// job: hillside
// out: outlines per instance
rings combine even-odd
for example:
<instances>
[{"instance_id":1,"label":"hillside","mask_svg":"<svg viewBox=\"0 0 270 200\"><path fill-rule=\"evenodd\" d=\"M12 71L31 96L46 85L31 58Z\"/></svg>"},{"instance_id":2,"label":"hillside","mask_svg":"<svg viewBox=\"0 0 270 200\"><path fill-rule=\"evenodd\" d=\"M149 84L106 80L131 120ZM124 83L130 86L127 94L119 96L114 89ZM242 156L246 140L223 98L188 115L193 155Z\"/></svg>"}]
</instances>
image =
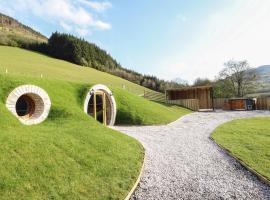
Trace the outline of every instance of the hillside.
<instances>
[{"instance_id":1,"label":"hillside","mask_svg":"<svg viewBox=\"0 0 270 200\"><path fill-rule=\"evenodd\" d=\"M116 97L121 104L118 105L118 112L123 114L117 116L118 120L117 123L124 124L161 124L168 123L175 120L181 116L189 112L185 109L180 108L176 106L167 106L162 104L151 102L139 96L143 94L145 90L156 95L156 92L143 87L107 73L101 72L92 68L82 67L65 61L52 58L33 52L14 47L0 46L0 74L5 74L8 70L8 75L13 75L38 78L42 80L59 80L77 83L94 85L92 84L104 84L112 88L117 92Z\"/></svg>"},{"instance_id":2,"label":"hillside","mask_svg":"<svg viewBox=\"0 0 270 200\"><path fill-rule=\"evenodd\" d=\"M24 25L11 17L5 15L1 13L0 14L0 44L5 45L16 46L20 46L24 43L46 42L47 42L47 38L45 36L29 27Z\"/></svg>"},{"instance_id":3,"label":"hillside","mask_svg":"<svg viewBox=\"0 0 270 200\"><path fill-rule=\"evenodd\" d=\"M94 68L101 71L120 77L137 84L159 92L165 92L165 88L178 87L184 86L175 82L171 82L162 80L154 76L146 75L141 74L132 70L125 68L107 52L95 44L85 40L86 39L79 38L69 34L55 32L48 38L48 43L44 43L28 44L22 45L23 48L30 50L36 51L54 58L62 59L81 66Z\"/></svg>"},{"instance_id":4,"label":"hillside","mask_svg":"<svg viewBox=\"0 0 270 200\"><path fill-rule=\"evenodd\" d=\"M1 154L0 161L1 165L0 170L0 176L1 180L0 187L0 199L111 199L122 199L126 196L136 179L142 164L143 154L143 148L137 141L127 136L108 128L97 122L93 118L89 117L83 112L81 98L78 94L80 89L89 85L71 83L66 81L56 81L44 79L3 75L0 74L0 108L1 112L0 119L0 146ZM40 124L32 126L26 126L20 123L6 108L5 103L7 96L11 90L18 86L26 83L40 86L47 91L52 102L52 107L48 119L44 122Z\"/></svg>"},{"instance_id":5,"label":"hillside","mask_svg":"<svg viewBox=\"0 0 270 200\"><path fill-rule=\"evenodd\" d=\"M145 90L152 91L143 87L107 73L101 72L95 69L91 68L82 67L62 60L51 58L38 53L18 48L4 46L0 46L0 72L4 74L7 68L8 73L20 75L38 77L43 76L43 78L54 79L84 83L100 83L125 89L135 94L139 95L143 94Z\"/></svg>"},{"instance_id":6,"label":"hillside","mask_svg":"<svg viewBox=\"0 0 270 200\"><path fill-rule=\"evenodd\" d=\"M264 65L262 66L261 66L257 68L256 69L257 74L258 72L259 77L259 81L262 85L262 90L266 90L270 91L270 65Z\"/></svg>"},{"instance_id":7,"label":"hillside","mask_svg":"<svg viewBox=\"0 0 270 200\"><path fill-rule=\"evenodd\" d=\"M81 38L79 38L69 34L56 32L51 35L49 39L40 33L10 17L0 13L0 45L4 45L18 47L39 52L40 53L56 58L61 59L80 65L97 69L125 79L134 83L159 92L164 92L166 88L177 87L182 87L182 84L171 81L165 81L157 78L157 77L149 75L144 75L132 70L122 67L120 63L113 58L110 54L95 44Z\"/></svg>"},{"instance_id":8,"label":"hillside","mask_svg":"<svg viewBox=\"0 0 270 200\"><path fill-rule=\"evenodd\" d=\"M134 139L104 126L85 114L83 110L83 102L87 91L93 84L102 83L108 85L116 98L117 111L116 124L138 125L164 124L175 120L191 111L175 106L161 104L149 101L139 96L146 88L127 81L118 77L90 68L83 67L64 61L52 58L33 52L14 47L0 46L0 108L1 112L0 119L0 149L2 153L0 158L1 168L0 166L1 182L0 199L114 199L124 199L136 180L142 165L144 151L141 145ZM45 122L32 126L23 125L8 111L5 104L8 94L16 87L23 84L31 84L36 85L46 90L51 99L52 105L49 115Z\"/></svg>"},{"instance_id":9,"label":"hillside","mask_svg":"<svg viewBox=\"0 0 270 200\"><path fill-rule=\"evenodd\" d=\"M249 94L247 96L255 97L258 96L270 96L270 65L262 65L264 66L260 66L256 68L255 69L255 70L258 76L257 83L258 81L258 88L257 88L255 93Z\"/></svg>"}]
</instances>

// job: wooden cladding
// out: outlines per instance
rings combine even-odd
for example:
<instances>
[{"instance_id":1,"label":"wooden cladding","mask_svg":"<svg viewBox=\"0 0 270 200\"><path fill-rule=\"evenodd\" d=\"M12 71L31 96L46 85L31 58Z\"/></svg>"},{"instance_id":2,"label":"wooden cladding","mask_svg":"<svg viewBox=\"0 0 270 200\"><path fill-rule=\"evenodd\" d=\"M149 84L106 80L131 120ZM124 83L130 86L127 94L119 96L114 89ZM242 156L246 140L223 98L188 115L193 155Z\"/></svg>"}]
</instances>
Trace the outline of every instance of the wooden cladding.
<instances>
[{"instance_id":1,"label":"wooden cladding","mask_svg":"<svg viewBox=\"0 0 270 200\"><path fill-rule=\"evenodd\" d=\"M166 95L165 93L166 98L166 102L173 100L198 100L198 110L201 109L213 109L213 88L211 87L206 86L204 87L194 87L178 89L174 89L166 90Z\"/></svg>"},{"instance_id":2,"label":"wooden cladding","mask_svg":"<svg viewBox=\"0 0 270 200\"><path fill-rule=\"evenodd\" d=\"M270 110L270 97L260 97L262 98L257 98L256 107L256 109L261 110Z\"/></svg>"},{"instance_id":3,"label":"wooden cladding","mask_svg":"<svg viewBox=\"0 0 270 200\"><path fill-rule=\"evenodd\" d=\"M261 110L270 110L270 97L261 97L256 99L250 98L213 98L213 88L209 86L202 86L200 87L190 87L175 89L169 89L165 91L165 97L166 103L174 104L182 106L190 109L195 111L202 110L216 109L231 110L252 110L256 109Z\"/></svg>"},{"instance_id":4,"label":"wooden cladding","mask_svg":"<svg viewBox=\"0 0 270 200\"><path fill-rule=\"evenodd\" d=\"M232 111L233 110L246 110L246 101L241 99L238 99L234 100L230 100L229 103Z\"/></svg>"},{"instance_id":5,"label":"wooden cladding","mask_svg":"<svg viewBox=\"0 0 270 200\"><path fill-rule=\"evenodd\" d=\"M246 98L230 99L224 98L223 101L223 107L221 107L224 110L254 110L256 108L255 105L255 100L254 100L251 98ZM222 97L221 99L215 100L214 99L214 103L218 103L213 106L218 109L219 109L221 105L222 105Z\"/></svg>"},{"instance_id":6,"label":"wooden cladding","mask_svg":"<svg viewBox=\"0 0 270 200\"><path fill-rule=\"evenodd\" d=\"M194 111L198 111L199 109L199 100L197 99L179 99L177 100L167 100L166 103L171 104L177 105L190 109Z\"/></svg>"}]
</instances>

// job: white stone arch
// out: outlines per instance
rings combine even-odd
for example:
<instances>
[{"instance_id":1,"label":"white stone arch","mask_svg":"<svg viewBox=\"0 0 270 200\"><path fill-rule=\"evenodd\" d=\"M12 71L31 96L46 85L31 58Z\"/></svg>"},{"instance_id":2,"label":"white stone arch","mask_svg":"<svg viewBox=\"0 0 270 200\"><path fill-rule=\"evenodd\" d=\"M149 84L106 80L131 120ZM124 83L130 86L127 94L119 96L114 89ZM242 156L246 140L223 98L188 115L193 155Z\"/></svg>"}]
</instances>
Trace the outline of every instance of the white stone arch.
<instances>
[{"instance_id":1,"label":"white stone arch","mask_svg":"<svg viewBox=\"0 0 270 200\"><path fill-rule=\"evenodd\" d=\"M15 116L19 119L19 121L26 125L31 125L38 124L44 121L48 116L51 106L51 102L49 97L46 91L39 87L34 85L21 85L13 90L9 95L6 101L6 106L9 111ZM17 114L16 105L20 97L23 97L21 96L26 96L31 99L31 100L34 104L34 109L30 116L26 118L22 117Z\"/></svg>"},{"instance_id":2,"label":"white stone arch","mask_svg":"<svg viewBox=\"0 0 270 200\"><path fill-rule=\"evenodd\" d=\"M88 105L88 104L92 95L97 91L102 91L107 95L110 105L110 120L108 124L106 125L111 126L113 126L115 123L117 110L116 107L116 102L114 97L110 89L106 86L101 84L97 84L90 88L90 90L88 92L84 102L84 111L87 115Z\"/></svg>"}]
</instances>

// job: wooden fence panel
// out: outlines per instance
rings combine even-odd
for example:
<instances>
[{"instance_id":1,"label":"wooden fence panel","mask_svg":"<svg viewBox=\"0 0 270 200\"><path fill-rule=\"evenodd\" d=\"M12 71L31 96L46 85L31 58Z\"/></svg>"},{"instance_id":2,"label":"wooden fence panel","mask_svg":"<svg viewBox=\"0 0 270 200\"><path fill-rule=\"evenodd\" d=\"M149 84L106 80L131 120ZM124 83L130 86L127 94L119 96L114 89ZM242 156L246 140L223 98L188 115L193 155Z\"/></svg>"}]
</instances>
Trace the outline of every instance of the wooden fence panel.
<instances>
[{"instance_id":1,"label":"wooden fence panel","mask_svg":"<svg viewBox=\"0 0 270 200\"><path fill-rule=\"evenodd\" d=\"M225 101L228 99L224 98L215 98L214 101L214 108L217 109L223 109Z\"/></svg>"},{"instance_id":2,"label":"wooden fence panel","mask_svg":"<svg viewBox=\"0 0 270 200\"><path fill-rule=\"evenodd\" d=\"M194 111L198 111L199 109L199 100L197 99L180 99L176 100L166 100L166 103L171 104L178 105L184 107L185 107Z\"/></svg>"},{"instance_id":3,"label":"wooden fence panel","mask_svg":"<svg viewBox=\"0 0 270 200\"><path fill-rule=\"evenodd\" d=\"M270 97L259 97L261 98L257 98L256 107L256 109L261 110L270 110Z\"/></svg>"}]
</instances>

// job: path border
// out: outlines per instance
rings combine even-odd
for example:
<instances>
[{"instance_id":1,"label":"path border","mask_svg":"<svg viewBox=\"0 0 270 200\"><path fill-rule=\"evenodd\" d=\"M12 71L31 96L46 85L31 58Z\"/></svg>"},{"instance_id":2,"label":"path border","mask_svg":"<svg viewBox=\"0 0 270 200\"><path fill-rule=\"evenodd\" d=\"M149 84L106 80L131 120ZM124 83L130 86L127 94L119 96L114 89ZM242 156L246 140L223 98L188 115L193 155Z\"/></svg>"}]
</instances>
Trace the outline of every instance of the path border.
<instances>
[{"instance_id":1,"label":"path border","mask_svg":"<svg viewBox=\"0 0 270 200\"><path fill-rule=\"evenodd\" d=\"M270 186L270 181L265 177L258 172L254 169L253 169L249 166L242 160L236 156L228 149L217 143L212 136L212 135L214 131L213 131L210 136L209 138L225 153L229 156L233 158L238 162L240 163L240 165L253 174L261 181L267 185Z\"/></svg>"},{"instance_id":2,"label":"path border","mask_svg":"<svg viewBox=\"0 0 270 200\"><path fill-rule=\"evenodd\" d=\"M146 156L145 152L145 148L143 146L142 144L142 146L144 151L144 156L142 166L140 170L139 176L138 177L136 181L131 189L127 195L124 199L125 200L129 200L136 189L141 179L143 172L145 164L145 156L146 158L145 154ZM140 141L139 143L141 144Z\"/></svg>"}]
</instances>

